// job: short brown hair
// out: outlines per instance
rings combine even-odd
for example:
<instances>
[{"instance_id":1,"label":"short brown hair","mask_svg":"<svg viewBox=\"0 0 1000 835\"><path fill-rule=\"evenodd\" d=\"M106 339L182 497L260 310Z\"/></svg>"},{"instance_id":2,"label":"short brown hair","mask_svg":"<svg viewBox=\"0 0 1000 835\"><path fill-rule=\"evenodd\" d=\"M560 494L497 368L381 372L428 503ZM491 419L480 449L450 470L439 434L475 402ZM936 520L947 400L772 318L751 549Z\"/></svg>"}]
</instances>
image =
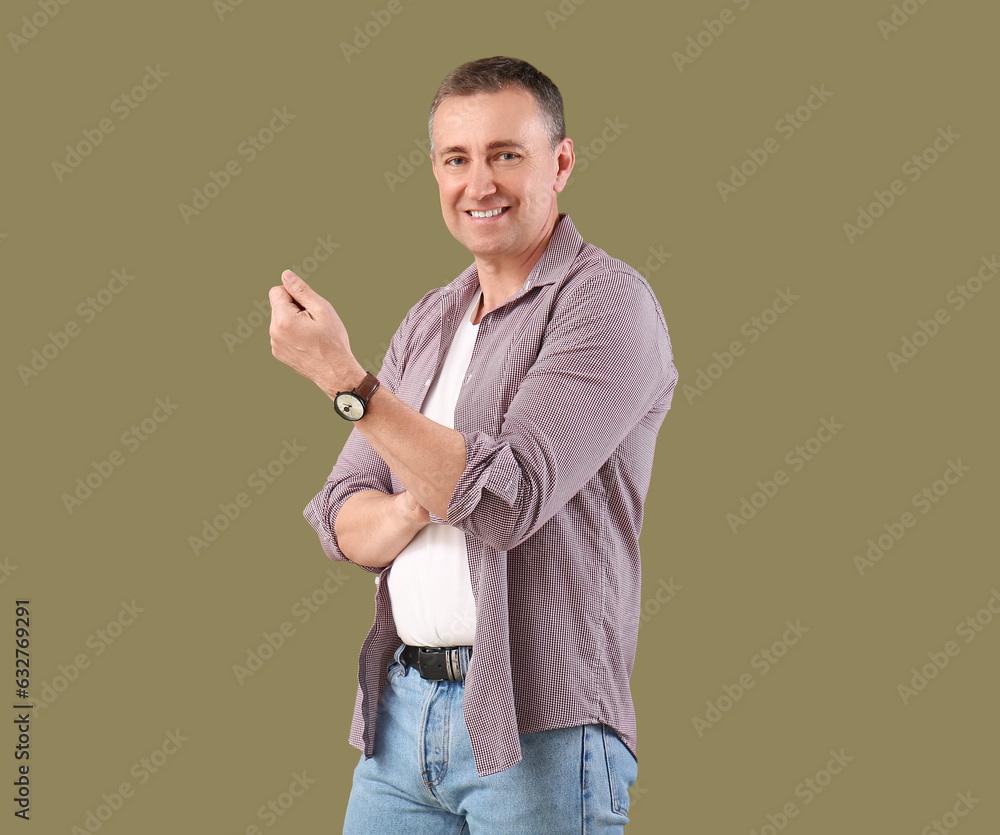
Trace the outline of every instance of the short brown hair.
<instances>
[{"instance_id":1,"label":"short brown hair","mask_svg":"<svg viewBox=\"0 0 1000 835\"><path fill-rule=\"evenodd\" d=\"M526 61L502 56L496 56L466 63L451 71L441 84L431 106L428 127L432 154L433 150L433 125L436 112L442 101L447 97L469 95L481 92L496 92L518 86L534 97L548 134L551 150L555 151L560 142L566 136L562 97L557 87L548 77Z\"/></svg>"}]
</instances>

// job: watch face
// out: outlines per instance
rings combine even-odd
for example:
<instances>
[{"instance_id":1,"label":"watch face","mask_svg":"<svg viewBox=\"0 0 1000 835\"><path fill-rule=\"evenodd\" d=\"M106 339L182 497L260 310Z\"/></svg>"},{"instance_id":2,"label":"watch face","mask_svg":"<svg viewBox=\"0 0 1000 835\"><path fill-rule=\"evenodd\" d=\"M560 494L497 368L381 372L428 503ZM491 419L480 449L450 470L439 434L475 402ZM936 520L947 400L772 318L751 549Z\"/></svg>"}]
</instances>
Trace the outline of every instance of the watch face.
<instances>
[{"instance_id":1,"label":"watch face","mask_svg":"<svg viewBox=\"0 0 1000 835\"><path fill-rule=\"evenodd\" d=\"M364 415L364 408L360 399L352 393L341 393L335 399L335 406L340 414L347 419L353 421L359 420Z\"/></svg>"}]
</instances>

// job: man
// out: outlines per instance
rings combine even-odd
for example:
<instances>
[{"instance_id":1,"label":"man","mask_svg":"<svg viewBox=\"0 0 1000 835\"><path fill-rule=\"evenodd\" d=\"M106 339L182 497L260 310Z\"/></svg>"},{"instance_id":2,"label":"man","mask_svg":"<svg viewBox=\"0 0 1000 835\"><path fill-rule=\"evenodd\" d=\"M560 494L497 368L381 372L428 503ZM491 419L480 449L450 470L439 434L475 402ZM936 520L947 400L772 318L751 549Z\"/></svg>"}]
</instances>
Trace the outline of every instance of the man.
<instances>
[{"instance_id":1,"label":"man","mask_svg":"<svg viewBox=\"0 0 1000 835\"><path fill-rule=\"evenodd\" d=\"M376 620L360 650L358 693L349 741L363 752L356 769L344 833L505 833L620 832L628 819L628 788L636 781L636 727L629 682L635 656L640 608L639 536L657 432L671 403L677 376L663 313L649 284L636 271L584 240L556 204L574 165L573 142L565 136L561 94L547 77L523 61L499 57L464 64L446 77L430 109L431 161L447 229L474 255L475 262L447 286L431 290L410 310L393 338L377 378L357 363L335 309L289 270L270 292L272 353L329 394L339 415L355 423L325 486L303 511L330 558L351 561L376 575Z\"/></svg>"}]
</instances>

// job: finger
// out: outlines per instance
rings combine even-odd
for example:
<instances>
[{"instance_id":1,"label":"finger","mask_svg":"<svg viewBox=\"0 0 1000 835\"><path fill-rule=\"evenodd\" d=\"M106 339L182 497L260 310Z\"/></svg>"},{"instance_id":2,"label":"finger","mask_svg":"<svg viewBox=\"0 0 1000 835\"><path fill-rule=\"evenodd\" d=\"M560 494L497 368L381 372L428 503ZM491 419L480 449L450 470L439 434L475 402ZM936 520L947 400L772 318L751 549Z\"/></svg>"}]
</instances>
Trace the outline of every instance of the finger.
<instances>
[{"instance_id":1,"label":"finger","mask_svg":"<svg viewBox=\"0 0 1000 835\"><path fill-rule=\"evenodd\" d=\"M272 310L272 320L277 316L282 316L297 313L304 309L287 291L284 287L276 286L269 289L269 299Z\"/></svg>"},{"instance_id":2,"label":"finger","mask_svg":"<svg viewBox=\"0 0 1000 835\"><path fill-rule=\"evenodd\" d=\"M309 309L320 298L304 280L291 270L285 270L281 276L284 287L293 300L296 301L301 309Z\"/></svg>"}]
</instances>

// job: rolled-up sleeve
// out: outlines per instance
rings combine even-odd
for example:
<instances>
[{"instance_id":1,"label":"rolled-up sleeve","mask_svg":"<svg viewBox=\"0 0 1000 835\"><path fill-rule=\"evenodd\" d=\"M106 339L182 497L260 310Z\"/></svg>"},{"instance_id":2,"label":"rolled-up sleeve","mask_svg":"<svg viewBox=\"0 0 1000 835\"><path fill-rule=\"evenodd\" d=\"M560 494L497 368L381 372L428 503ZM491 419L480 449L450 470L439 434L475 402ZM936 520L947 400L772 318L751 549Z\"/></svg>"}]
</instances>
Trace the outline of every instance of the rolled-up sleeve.
<instances>
[{"instance_id":1,"label":"rolled-up sleeve","mask_svg":"<svg viewBox=\"0 0 1000 835\"><path fill-rule=\"evenodd\" d=\"M393 493L391 469L355 425L352 430L324 486L304 509L303 515L318 535L324 552L332 559L354 563L340 550L335 531L335 520L342 506L353 494L366 490L377 490L389 494ZM410 317L409 313L391 341L378 374L380 384L394 392L396 384L400 344L405 342L405 333ZM383 568L361 565L366 571L380 573Z\"/></svg>"},{"instance_id":2,"label":"rolled-up sleeve","mask_svg":"<svg viewBox=\"0 0 1000 835\"><path fill-rule=\"evenodd\" d=\"M505 415L499 438L481 431L465 432L467 463L449 502L446 521L504 552L526 541L592 479L634 428L654 407L668 408L676 379L668 333L659 306L650 288L639 275L617 270L575 280L562 290L552 310L539 354L519 385Z\"/></svg>"},{"instance_id":3,"label":"rolled-up sleeve","mask_svg":"<svg viewBox=\"0 0 1000 835\"><path fill-rule=\"evenodd\" d=\"M325 485L303 510L304 517L317 532L324 552L332 559L353 562L340 550L335 533L335 519L342 505L355 493L365 490L378 490L385 493L392 493L390 469L358 430L354 427ZM378 573L382 568L361 565L368 571Z\"/></svg>"}]
</instances>

